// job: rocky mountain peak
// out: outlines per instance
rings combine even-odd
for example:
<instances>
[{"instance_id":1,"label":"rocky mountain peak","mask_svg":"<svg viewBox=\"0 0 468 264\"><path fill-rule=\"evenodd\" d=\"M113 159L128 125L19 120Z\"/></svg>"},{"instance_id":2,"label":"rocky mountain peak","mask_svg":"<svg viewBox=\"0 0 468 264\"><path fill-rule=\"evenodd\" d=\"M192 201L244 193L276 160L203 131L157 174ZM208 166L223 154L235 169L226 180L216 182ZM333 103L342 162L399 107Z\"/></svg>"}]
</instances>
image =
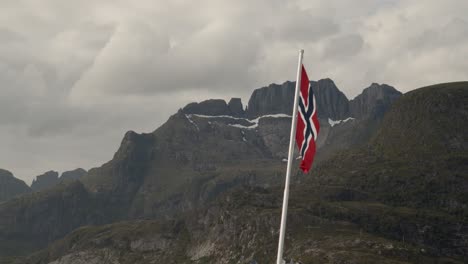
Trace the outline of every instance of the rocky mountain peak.
<instances>
[{"instance_id":1,"label":"rocky mountain peak","mask_svg":"<svg viewBox=\"0 0 468 264\"><path fill-rule=\"evenodd\" d=\"M331 79L327 78L317 81L311 81L312 88L313 88L315 93L319 118L330 118L333 120L341 120L349 117L349 103L347 97L342 93Z\"/></svg>"},{"instance_id":2,"label":"rocky mountain peak","mask_svg":"<svg viewBox=\"0 0 468 264\"><path fill-rule=\"evenodd\" d=\"M33 180L31 187L33 191L39 191L44 189L49 188L55 185L59 182L59 173L55 171L49 171L41 175L37 176L35 180Z\"/></svg>"},{"instance_id":3,"label":"rocky mountain peak","mask_svg":"<svg viewBox=\"0 0 468 264\"><path fill-rule=\"evenodd\" d=\"M291 114L294 96L295 82L288 81L282 84L274 84L254 90L249 100L247 109L246 113L249 118L255 118L263 115L284 113L285 114Z\"/></svg>"},{"instance_id":4,"label":"rocky mountain peak","mask_svg":"<svg viewBox=\"0 0 468 264\"><path fill-rule=\"evenodd\" d=\"M397 90L393 87L385 84L372 83L369 87L365 88L362 93L352 100L350 102L350 112L352 117L359 118L381 118L393 103L397 99L403 94Z\"/></svg>"},{"instance_id":5,"label":"rocky mountain peak","mask_svg":"<svg viewBox=\"0 0 468 264\"><path fill-rule=\"evenodd\" d=\"M194 102L189 104L183 108L183 112L187 114L191 114L212 115L225 115L229 114L229 109L227 104L224 100L220 99L208 99L210 100L206 100L199 103Z\"/></svg>"},{"instance_id":6,"label":"rocky mountain peak","mask_svg":"<svg viewBox=\"0 0 468 264\"><path fill-rule=\"evenodd\" d=\"M146 151L148 147L152 146L152 134L139 134L133 131L128 131L124 136L121 143L120 147L115 154L114 159L119 160L138 160L138 158L142 158L143 160L148 160L146 157L143 159L143 155L144 156L147 156Z\"/></svg>"},{"instance_id":7,"label":"rocky mountain peak","mask_svg":"<svg viewBox=\"0 0 468 264\"><path fill-rule=\"evenodd\" d=\"M66 171L61 174L60 179L61 180L75 180L80 178L87 173L87 171L81 168L77 168L77 169L69 171Z\"/></svg>"},{"instance_id":8,"label":"rocky mountain peak","mask_svg":"<svg viewBox=\"0 0 468 264\"><path fill-rule=\"evenodd\" d=\"M189 104L182 109L183 114L195 114L212 116L227 115L238 117L243 117L245 114L242 103L240 98L231 98L228 104L227 102L221 99L211 99L203 101L199 103L194 102Z\"/></svg>"},{"instance_id":9,"label":"rocky mountain peak","mask_svg":"<svg viewBox=\"0 0 468 264\"><path fill-rule=\"evenodd\" d=\"M295 83L288 81L280 85L276 84L271 84L267 87L263 87L254 91L249 101L247 111L247 116L251 118L269 114L280 114L278 113L290 114L292 109L294 95ZM349 102L345 95L342 93L331 79L327 78L317 81L311 81L311 84L315 92L318 109L318 113L319 117L324 119L329 118L336 120L344 119L349 117Z\"/></svg>"},{"instance_id":10,"label":"rocky mountain peak","mask_svg":"<svg viewBox=\"0 0 468 264\"><path fill-rule=\"evenodd\" d=\"M243 117L245 114L242 103L240 98L231 98L231 99L228 104L228 107L230 111L232 116L239 117Z\"/></svg>"}]
</instances>

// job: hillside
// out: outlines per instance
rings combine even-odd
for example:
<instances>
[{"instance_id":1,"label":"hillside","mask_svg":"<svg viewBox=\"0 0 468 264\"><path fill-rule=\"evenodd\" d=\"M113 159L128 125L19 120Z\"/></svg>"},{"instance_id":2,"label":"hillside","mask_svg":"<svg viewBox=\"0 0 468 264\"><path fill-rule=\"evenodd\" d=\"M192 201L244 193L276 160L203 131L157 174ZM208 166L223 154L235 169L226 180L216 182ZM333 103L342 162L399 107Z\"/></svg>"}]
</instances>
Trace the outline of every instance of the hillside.
<instances>
[{"instance_id":1,"label":"hillside","mask_svg":"<svg viewBox=\"0 0 468 264\"><path fill-rule=\"evenodd\" d=\"M401 100L397 101L384 119L382 126L370 142L369 146L365 149L344 152L334 158L329 160L318 169L318 173L323 183L341 180L340 184L366 192L371 192L377 194L374 198L383 199L396 205L408 205L439 209L451 212L465 211L468 204L467 188L468 180L468 136L466 132L468 128L468 82L435 85L412 91L404 95ZM389 188L393 191L388 192Z\"/></svg>"},{"instance_id":2,"label":"hillside","mask_svg":"<svg viewBox=\"0 0 468 264\"><path fill-rule=\"evenodd\" d=\"M368 144L335 153L332 158L323 160L309 175L296 175L292 185L285 256L306 263L431 263L464 263L468 258L468 222L467 203L468 169L467 130L468 82L425 87L406 94L390 107L381 124L377 123L376 130ZM239 261L243 263L270 263L274 257L282 193L281 187L247 187L251 180L246 180L228 188L219 182L212 182L216 195L194 211L185 210L173 220L123 222L105 226L88 227L80 229L26 260L25 263L80 263L84 261L112 261L120 263L150 263L163 260L169 263L230 263ZM203 147L196 155L190 156L191 151L162 149L179 145L156 143L160 151L151 152L139 146L154 146L159 136L170 135L188 145L182 138L193 135L187 128L203 131L215 120L201 116L197 119L184 113L179 113L172 117L178 126L169 122L152 135L139 136L133 133L125 137L133 144L123 144L113 160L138 160L167 153L174 153L172 157L163 159L165 163L183 168L199 157L213 158L215 166L220 166L224 154L204 152ZM238 142L254 138L254 134L230 134L226 130L218 129L224 137L233 141L233 145L220 145L229 148L228 155L254 155L249 152L244 154ZM281 179L285 164L263 163L256 159L256 166L266 166L265 177L276 172ZM100 182L88 182L86 186L100 186L93 191L104 189L118 190L119 185L108 185L110 177ZM146 161L144 166L121 166L123 170L152 172ZM242 172L242 168L260 175L253 165L243 163L243 157L235 171ZM260 152L254 157L275 157L269 152L261 152L268 144L255 145ZM230 123L233 119L218 117L216 121ZM226 173L221 173L212 179L224 179ZM192 192L186 191L187 197L200 197ZM206 181L199 190L210 190ZM267 118L263 121L276 123L277 118ZM207 144L206 139L189 138ZM262 123L260 118L258 125L259 132ZM214 168L208 163L204 168ZM250 126L244 122L238 126ZM180 196L171 201L182 200ZM223 172L216 167L215 172Z\"/></svg>"},{"instance_id":3,"label":"hillside","mask_svg":"<svg viewBox=\"0 0 468 264\"><path fill-rule=\"evenodd\" d=\"M61 240L54 243L45 251L40 252L16 263L39 264L52 262L58 264L74 264L92 261L96 263L103 263L107 261L113 263L204 263L271 263L275 261L281 201L279 189L272 190L249 188L242 188L226 194L215 202L206 210L171 221L159 221L143 220L80 228ZM341 203L320 202L316 199L312 200L298 200L296 195L292 200L289 214L285 257L304 263L382 263L386 264L421 263L463 263L452 258L434 256L428 247L405 242L398 238L387 238L374 231L366 231L365 228L348 220L336 220L331 217L332 210L339 211L342 207ZM373 205L375 211L361 212L362 217L371 214L382 214L389 219L400 216L398 211Z\"/></svg>"},{"instance_id":4,"label":"hillside","mask_svg":"<svg viewBox=\"0 0 468 264\"><path fill-rule=\"evenodd\" d=\"M8 200L18 195L20 195L26 193L31 192L31 190L23 181L18 179L14 177L12 173L6 170L0 169L0 202Z\"/></svg>"}]
</instances>

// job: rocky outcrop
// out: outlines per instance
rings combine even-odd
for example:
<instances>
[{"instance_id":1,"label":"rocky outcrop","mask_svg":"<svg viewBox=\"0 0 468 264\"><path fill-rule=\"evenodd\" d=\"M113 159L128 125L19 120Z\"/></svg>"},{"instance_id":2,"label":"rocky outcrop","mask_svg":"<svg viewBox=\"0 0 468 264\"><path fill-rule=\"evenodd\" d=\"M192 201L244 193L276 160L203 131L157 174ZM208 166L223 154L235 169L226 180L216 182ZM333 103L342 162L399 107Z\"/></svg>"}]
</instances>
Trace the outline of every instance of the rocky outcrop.
<instances>
[{"instance_id":1,"label":"rocky outcrop","mask_svg":"<svg viewBox=\"0 0 468 264\"><path fill-rule=\"evenodd\" d=\"M373 83L368 87L364 89L362 93L352 100L350 102L350 113L352 117L361 119L370 118L382 118L383 116L388 110L395 100L399 98L403 94L397 90L393 87L385 84L381 84Z\"/></svg>"},{"instance_id":2,"label":"rocky outcrop","mask_svg":"<svg viewBox=\"0 0 468 264\"><path fill-rule=\"evenodd\" d=\"M327 78L328 79L322 79L318 81L311 81L312 88L315 93L316 101L317 105L318 117L323 119L342 120L347 118L350 116L349 111L349 102L347 98L344 93L340 91L332 80Z\"/></svg>"},{"instance_id":3,"label":"rocky outcrop","mask_svg":"<svg viewBox=\"0 0 468 264\"><path fill-rule=\"evenodd\" d=\"M289 82L289 81L280 85L276 84L270 84L269 86L257 89L253 92L249 100L247 109L246 113L249 118L255 118L263 115L272 114L277 114L282 113L290 115L292 111L293 101L294 96L295 82Z\"/></svg>"},{"instance_id":4,"label":"rocky outcrop","mask_svg":"<svg viewBox=\"0 0 468 264\"><path fill-rule=\"evenodd\" d=\"M274 84L255 90L249 100L247 111L247 116L253 118L268 114L277 114L279 113L290 114L292 110L293 100L294 96L295 82L286 82L281 85ZM316 99L319 118L325 119L330 118L334 120L344 119L349 117L349 102L345 95L340 91L332 80L327 78L316 81L311 81L311 85L314 90Z\"/></svg>"},{"instance_id":5,"label":"rocky outcrop","mask_svg":"<svg viewBox=\"0 0 468 264\"><path fill-rule=\"evenodd\" d=\"M393 87L385 84L380 85L375 83L363 90L362 94L350 101L347 98L337 87L331 79L326 78L318 81L311 81L310 83L315 93L319 118L326 120L329 118L333 120L342 120L351 117L358 119L366 119L371 118L375 119L382 118L394 101L399 98L402 94ZM291 114L294 95L295 82L286 82L280 85L274 84L255 90L250 98L246 112L246 115L250 118L255 118L262 115L283 113L286 114Z\"/></svg>"},{"instance_id":6,"label":"rocky outcrop","mask_svg":"<svg viewBox=\"0 0 468 264\"><path fill-rule=\"evenodd\" d=\"M228 107L232 116L237 117L243 117L245 114L242 103L240 98L231 98L231 99L228 104Z\"/></svg>"},{"instance_id":7,"label":"rocky outcrop","mask_svg":"<svg viewBox=\"0 0 468 264\"><path fill-rule=\"evenodd\" d=\"M70 171L66 171L62 173L60 177L60 181L65 181L76 180L80 178L87 173L87 171L81 168L77 168L77 169Z\"/></svg>"},{"instance_id":8,"label":"rocky outcrop","mask_svg":"<svg viewBox=\"0 0 468 264\"><path fill-rule=\"evenodd\" d=\"M230 110L228 106L224 100L220 99L211 99L209 100L203 101L199 103L191 103L186 106L182 109L184 113L189 114L196 114L213 116L220 115L230 115Z\"/></svg>"},{"instance_id":9,"label":"rocky outcrop","mask_svg":"<svg viewBox=\"0 0 468 264\"><path fill-rule=\"evenodd\" d=\"M32 181L31 189L34 191L40 191L55 186L59 181L59 176L58 172L54 171L49 171L45 173L36 177L36 179Z\"/></svg>"},{"instance_id":10,"label":"rocky outcrop","mask_svg":"<svg viewBox=\"0 0 468 264\"><path fill-rule=\"evenodd\" d=\"M31 192L31 190L23 181L18 179L14 177L12 173L6 170L0 169L0 202L10 199L18 195L20 195L26 193Z\"/></svg>"},{"instance_id":11,"label":"rocky outcrop","mask_svg":"<svg viewBox=\"0 0 468 264\"><path fill-rule=\"evenodd\" d=\"M244 117L244 111L241 100L240 98L232 98L227 105L225 100L219 99L212 99L203 101L199 103L194 102L189 104L182 109L182 112L186 114L193 114L213 116L227 115L231 116L240 117Z\"/></svg>"}]
</instances>

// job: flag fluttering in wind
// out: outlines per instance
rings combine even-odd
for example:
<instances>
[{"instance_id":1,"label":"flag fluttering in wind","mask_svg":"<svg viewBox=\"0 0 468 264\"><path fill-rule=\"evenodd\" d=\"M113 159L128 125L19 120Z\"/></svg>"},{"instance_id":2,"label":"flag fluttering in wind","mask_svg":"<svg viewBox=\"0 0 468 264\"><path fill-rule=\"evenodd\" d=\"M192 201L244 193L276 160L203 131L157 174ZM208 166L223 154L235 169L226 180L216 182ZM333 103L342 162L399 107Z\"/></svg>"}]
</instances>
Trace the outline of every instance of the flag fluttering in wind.
<instances>
[{"instance_id":1,"label":"flag fluttering in wind","mask_svg":"<svg viewBox=\"0 0 468 264\"><path fill-rule=\"evenodd\" d=\"M294 138L295 138L302 159L300 167L304 172L310 171L315 154L316 148L315 144L320 127L318 121L315 97L310 85L309 79L302 63L303 54L304 50L300 50L297 72L297 77L292 115L290 140L287 164L285 185L281 218L281 224L279 234L278 250L276 264L284 264L283 255L286 225L291 169L294 151Z\"/></svg>"},{"instance_id":2,"label":"flag fluttering in wind","mask_svg":"<svg viewBox=\"0 0 468 264\"><path fill-rule=\"evenodd\" d=\"M316 142L320 127L318 121L315 97L303 64L301 68L300 91L298 101L298 116L296 132L296 141L302 160L300 167L306 174L310 169L313 162L316 150Z\"/></svg>"}]
</instances>

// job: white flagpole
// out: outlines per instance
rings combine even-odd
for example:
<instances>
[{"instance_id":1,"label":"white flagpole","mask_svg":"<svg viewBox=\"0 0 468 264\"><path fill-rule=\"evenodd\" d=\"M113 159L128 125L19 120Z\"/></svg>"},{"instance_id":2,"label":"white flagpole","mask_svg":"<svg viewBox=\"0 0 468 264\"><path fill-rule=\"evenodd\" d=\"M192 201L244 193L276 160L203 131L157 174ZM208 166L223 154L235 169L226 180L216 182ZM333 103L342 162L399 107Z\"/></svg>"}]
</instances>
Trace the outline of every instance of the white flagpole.
<instances>
[{"instance_id":1,"label":"white flagpole","mask_svg":"<svg viewBox=\"0 0 468 264\"><path fill-rule=\"evenodd\" d=\"M292 116L291 126L291 130L289 148L287 166L285 185L283 201L281 220L280 233L278 247L277 259L276 264L283 264L283 253L286 223L288 203L291 168L293 159L294 149L294 145L296 130L296 125L298 105L298 98L300 87L301 79L302 61L304 50L300 50L299 53L298 65L296 83L294 101Z\"/></svg>"}]
</instances>

